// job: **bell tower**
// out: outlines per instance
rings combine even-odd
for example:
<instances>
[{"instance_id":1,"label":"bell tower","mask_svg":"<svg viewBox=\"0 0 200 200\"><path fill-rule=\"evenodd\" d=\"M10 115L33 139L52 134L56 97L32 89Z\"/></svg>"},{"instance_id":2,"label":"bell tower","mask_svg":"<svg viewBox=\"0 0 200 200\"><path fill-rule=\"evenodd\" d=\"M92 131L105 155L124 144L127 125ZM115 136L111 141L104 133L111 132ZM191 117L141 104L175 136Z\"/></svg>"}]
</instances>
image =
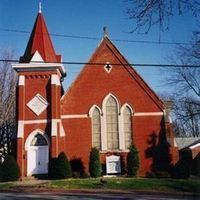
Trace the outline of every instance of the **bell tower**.
<instances>
[{"instance_id":1,"label":"bell tower","mask_svg":"<svg viewBox=\"0 0 200 200\"><path fill-rule=\"evenodd\" d=\"M17 100L17 120L18 124L17 135L17 160L21 170L21 177L34 174L48 173L48 161L49 157L57 157L59 151L59 138L65 136L61 123L60 108L60 100L63 90L61 81L65 76L65 70L63 65L61 62L61 55L56 54L41 10L41 5L40 5L38 14L24 54L20 59L19 63L13 65L13 69L18 73ZM43 156L42 160L47 158L47 162L41 168L41 162L37 162L37 156L40 154L50 154ZM41 149L44 144L49 145L48 146L48 152L34 152L34 148L31 147L36 145L35 149ZM43 134L45 140L50 140L43 144L40 143ZM31 161L30 156L35 158L35 161ZM38 135L42 135L39 138Z\"/></svg>"}]
</instances>

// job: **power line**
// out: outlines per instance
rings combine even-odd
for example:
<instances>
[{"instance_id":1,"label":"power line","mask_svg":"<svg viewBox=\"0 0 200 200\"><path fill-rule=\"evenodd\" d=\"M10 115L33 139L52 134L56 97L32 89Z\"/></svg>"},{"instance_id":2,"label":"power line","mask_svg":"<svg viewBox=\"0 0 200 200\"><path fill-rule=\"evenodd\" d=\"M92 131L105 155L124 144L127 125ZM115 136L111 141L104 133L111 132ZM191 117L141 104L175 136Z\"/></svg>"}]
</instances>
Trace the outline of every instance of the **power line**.
<instances>
[{"instance_id":1,"label":"power line","mask_svg":"<svg viewBox=\"0 0 200 200\"><path fill-rule=\"evenodd\" d=\"M182 42L175 42L161 41L145 40L133 40L121 39L117 39L111 38L112 41L120 42L135 43L153 44L157 44L170 45L191 45L190 43ZM57 37L69 38L78 39L97 40L99 41L102 38L87 36L75 35L71 35L61 34L51 33L53 34L49 34L49 35ZM15 29L12 29L0 28L0 31L7 32L11 32L20 33L29 34L32 32L28 31ZM38 34L42 34L40 33L35 33Z\"/></svg>"},{"instance_id":2,"label":"power line","mask_svg":"<svg viewBox=\"0 0 200 200\"><path fill-rule=\"evenodd\" d=\"M143 63L145 64L137 63L133 64L129 63L109 63L109 65L122 66L127 66L144 67L157 67L161 68L163 67L167 67L178 68L176 67L185 68L200 68L200 65L196 65L190 64L192 65L186 64L188 65L174 64L157 64ZM60 64L77 65L103 65L103 66L107 64L108 63L104 63L86 62L80 62L68 61L65 61L61 62L43 62L43 63L52 64L56 64L54 63ZM20 60L8 59L0 59L0 62L9 62L18 63L19 61ZM31 61L31 63L41 63L40 61ZM27 64L29 64L28 62Z\"/></svg>"}]
</instances>

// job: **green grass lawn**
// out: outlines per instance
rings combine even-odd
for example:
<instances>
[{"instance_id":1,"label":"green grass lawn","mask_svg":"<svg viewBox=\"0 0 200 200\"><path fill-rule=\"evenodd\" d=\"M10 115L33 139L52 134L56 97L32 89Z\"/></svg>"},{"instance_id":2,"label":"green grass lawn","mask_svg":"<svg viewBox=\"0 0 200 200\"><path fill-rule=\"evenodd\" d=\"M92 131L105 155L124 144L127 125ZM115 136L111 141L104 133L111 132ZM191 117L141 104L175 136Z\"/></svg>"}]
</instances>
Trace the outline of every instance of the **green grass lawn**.
<instances>
[{"instance_id":1,"label":"green grass lawn","mask_svg":"<svg viewBox=\"0 0 200 200\"><path fill-rule=\"evenodd\" d=\"M116 190L125 190L150 191L171 192L181 192L200 193L200 181L198 180L185 180L165 179L161 179L139 178L104 178L102 179L106 181L105 185L100 182L100 178L96 179L89 178L87 179L73 179L59 180L51 181L45 185L47 188L72 189L95 189Z\"/></svg>"},{"instance_id":2,"label":"green grass lawn","mask_svg":"<svg viewBox=\"0 0 200 200\"><path fill-rule=\"evenodd\" d=\"M10 182L6 183L7 182L0 182L0 190L6 190L11 188L14 184Z\"/></svg>"},{"instance_id":3,"label":"green grass lawn","mask_svg":"<svg viewBox=\"0 0 200 200\"><path fill-rule=\"evenodd\" d=\"M126 178L120 177L116 178L103 178L106 181L103 185L100 181L102 178L94 178L78 179L52 180L45 183L31 185L27 185L25 189L32 190L42 189L47 190L55 189L55 190L59 189L64 190L76 189L80 190L89 189L105 191L112 190L112 191L116 190L117 191L121 190L126 191L139 191L158 192L177 193L181 193L186 192L196 194L200 194L200 180L194 179L183 180L171 179L166 179L136 178ZM21 182L10 182L6 183L0 183L0 190L6 190L13 189L18 190L23 189L21 184L18 184ZM26 181L22 182L22 184L26 185Z\"/></svg>"}]
</instances>

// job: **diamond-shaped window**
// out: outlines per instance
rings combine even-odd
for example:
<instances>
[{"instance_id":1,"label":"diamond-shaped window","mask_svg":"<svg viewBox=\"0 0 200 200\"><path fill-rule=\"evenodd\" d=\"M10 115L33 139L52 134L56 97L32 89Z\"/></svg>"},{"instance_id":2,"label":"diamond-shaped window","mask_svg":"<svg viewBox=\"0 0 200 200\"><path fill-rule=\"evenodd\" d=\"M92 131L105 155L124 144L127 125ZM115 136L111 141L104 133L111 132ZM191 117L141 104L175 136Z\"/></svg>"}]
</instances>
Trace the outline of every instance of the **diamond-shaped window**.
<instances>
[{"instance_id":1,"label":"diamond-shaped window","mask_svg":"<svg viewBox=\"0 0 200 200\"><path fill-rule=\"evenodd\" d=\"M27 103L27 105L35 114L39 116L43 111L47 108L48 104L47 100L39 94L36 95L36 96Z\"/></svg>"},{"instance_id":2,"label":"diamond-shaped window","mask_svg":"<svg viewBox=\"0 0 200 200\"><path fill-rule=\"evenodd\" d=\"M112 65L108 64L110 63L108 61L104 67L104 68L107 73L111 73L110 72L112 69Z\"/></svg>"}]
</instances>

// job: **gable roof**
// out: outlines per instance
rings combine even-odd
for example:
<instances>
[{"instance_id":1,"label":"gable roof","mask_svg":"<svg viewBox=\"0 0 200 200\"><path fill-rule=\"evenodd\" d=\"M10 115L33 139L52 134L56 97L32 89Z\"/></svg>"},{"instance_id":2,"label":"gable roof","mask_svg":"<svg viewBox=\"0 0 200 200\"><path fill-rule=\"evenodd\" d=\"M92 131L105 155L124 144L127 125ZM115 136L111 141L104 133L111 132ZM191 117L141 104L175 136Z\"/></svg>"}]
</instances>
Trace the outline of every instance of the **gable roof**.
<instances>
[{"instance_id":1,"label":"gable roof","mask_svg":"<svg viewBox=\"0 0 200 200\"><path fill-rule=\"evenodd\" d=\"M20 62L30 62L30 61L32 57L35 53L37 51L45 62L59 62L61 61L61 57L60 55L56 55L47 27L42 13L39 12L36 19L33 29L26 48L24 55L20 58Z\"/></svg>"},{"instance_id":2,"label":"gable roof","mask_svg":"<svg viewBox=\"0 0 200 200\"><path fill-rule=\"evenodd\" d=\"M190 148L195 145L198 144L200 144L200 137L176 137L175 139L179 150L183 149Z\"/></svg>"},{"instance_id":3,"label":"gable roof","mask_svg":"<svg viewBox=\"0 0 200 200\"><path fill-rule=\"evenodd\" d=\"M132 78L136 80L137 82L144 90L148 95L158 106L162 111L165 107L164 104L161 100L156 94L148 85L144 80L136 71L129 63L126 59L120 52L110 39L109 39L107 35L105 36L104 36L99 46L96 50L92 57L91 58L91 62L93 58L98 51L98 48L102 47L100 46L102 45L106 45L113 53L118 59L120 66L122 66L125 68Z\"/></svg>"},{"instance_id":4,"label":"gable roof","mask_svg":"<svg viewBox=\"0 0 200 200\"><path fill-rule=\"evenodd\" d=\"M133 79L137 82L137 83L153 101L158 107L161 111L163 111L165 107L164 104L155 93L145 82L135 70L128 62L115 46L107 36L104 36L100 43L93 54L88 62L90 64L86 64L81 71L70 87L68 89L62 98L61 101L62 102L64 107L62 108L65 110L66 105L64 105L65 100L72 89L73 87L86 71L89 66L94 65L94 67L100 64L104 65L108 60L105 59L107 58L97 59L99 58L99 54L103 49L103 51L107 51L106 48L115 58L115 60L118 60L114 63L113 64L116 65L116 63L118 67L123 67L128 73L131 77ZM112 66L112 63L110 63L111 64Z\"/></svg>"}]
</instances>

